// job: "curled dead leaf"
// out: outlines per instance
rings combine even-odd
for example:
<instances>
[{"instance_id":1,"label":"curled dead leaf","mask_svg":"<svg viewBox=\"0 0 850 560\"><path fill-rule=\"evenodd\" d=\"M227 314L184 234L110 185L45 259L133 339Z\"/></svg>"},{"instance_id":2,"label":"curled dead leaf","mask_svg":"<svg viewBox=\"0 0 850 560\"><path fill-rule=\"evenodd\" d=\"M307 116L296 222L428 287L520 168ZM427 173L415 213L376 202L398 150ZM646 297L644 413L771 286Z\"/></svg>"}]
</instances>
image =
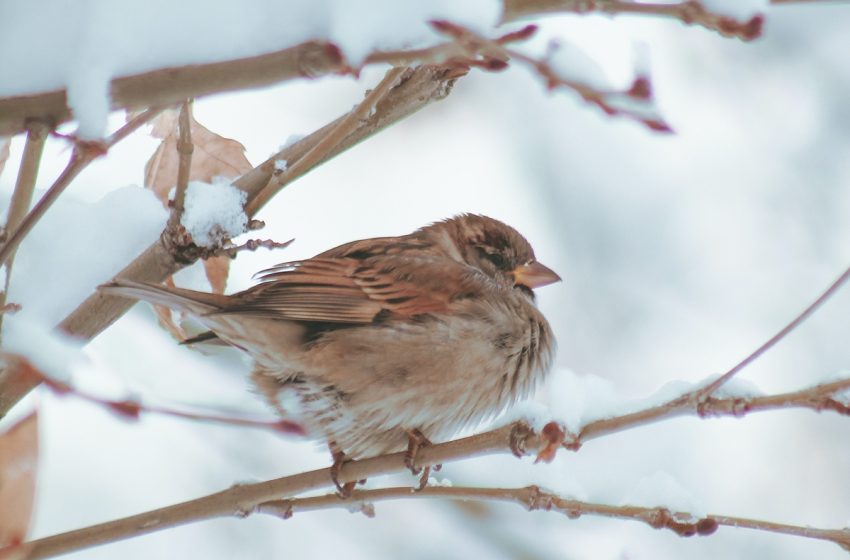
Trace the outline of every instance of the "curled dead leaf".
<instances>
[{"instance_id":1,"label":"curled dead leaf","mask_svg":"<svg viewBox=\"0 0 850 560\"><path fill-rule=\"evenodd\" d=\"M37 412L33 412L0 435L0 547L17 545L25 539L29 526L33 509L38 461L38 427Z\"/></svg>"},{"instance_id":2,"label":"curled dead leaf","mask_svg":"<svg viewBox=\"0 0 850 560\"><path fill-rule=\"evenodd\" d=\"M216 177L236 178L254 168L244 155L245 147L238 141L216 134L191 117L190 126L193 147L189 180L210 183ZM162 141L147 163L145 169L145 187L152 190L159 200L168 208L169 194L176 184L180 159L178 148L179 135L178 124L178 113L172 110L163 112L153 123L151 134ZM230 259L226 256L206 258L204 265L207 278L214 293L224 293L229 272ZM156 312L161 325L179 340L186 339L186 334L169 309L157 308ZM169 285L174 286L173 280L168 279Z\"/></svg>"}]
</instances>

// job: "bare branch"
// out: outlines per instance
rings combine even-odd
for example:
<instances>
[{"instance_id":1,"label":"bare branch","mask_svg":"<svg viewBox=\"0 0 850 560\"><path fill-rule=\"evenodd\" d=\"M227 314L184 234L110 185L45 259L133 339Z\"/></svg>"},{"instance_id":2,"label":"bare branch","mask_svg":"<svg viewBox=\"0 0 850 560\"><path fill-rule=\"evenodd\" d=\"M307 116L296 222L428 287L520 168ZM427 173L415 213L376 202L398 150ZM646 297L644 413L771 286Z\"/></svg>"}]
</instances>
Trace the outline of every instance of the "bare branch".
<instances>
[{"instance_id":1,"label":"bare branch","mask_svg":"<svg viewBox=\"0 0 850 560\"><path fill-rule=\"evenodd\" d=\"M778 343L794 330L842 287L850 278L850 266L824 291L824 292L776 334L716 380L700 390L696 397L702 399L710 395L746 367Z\"/></svg>"},{"instance_id":2,"label":"bare branch","mask_svg":"<svg viewBox=\"0 0 850 560\"><path fill-rule=\"evenodd\" d=\"M162 111L164 107L152 107L135 117L103 142L90 142L76 141L68 164L57 179L21 222L0 249L0 265L6 262L24 238L79 173L98 157L105 154L110 148L149 121Z\"/></svg>"},{"instance_id":3,"label":"bare branch","mask_svg":"<svg viewBox=\"0 0 850 560\"><path fill-rule=\"evenodd\" d=\"M31 121L28 125L28 134L15 186L6 217L5 232L11 232L16 230L24 218L31 205L46 138L50 127L39 121ZM5 263L6 270L5 277L5 283L0 289L0 308L4 308L9 288L14 258L15 250L13 249L8 256ZM2 314L0 314L0 325L2 325Z\"/></svg>"},{"instance_id":4,"label":"bare branch","mask_svg":"<svg viewBox=\"0 0 850 560\"><path fill-rule=\"evenodd\" d=\"M383 99L396 84L405 72L410 75L411 71L404 67L394 67L389 70L381 81L375 88L368 92L363 101L353 110L346 115L318 142L307 152L293 162L286 160L288 164L285 170L274 173L265 187L252 198L246 206L246 211L249 215L253 215L284 187L313 167L324 158L338 145L357 128L358 124L367 117L376 109L376 105Z\"/></svg>"},{"instance_id":5,"label":"bare branch","mask_svg":"<svg viewBox=\"0 0 850 560\"><path fill-rule=\"evenodd\" d=\"M182 103L178 123L179 136L177 142L177 150L179 154L178 173L170 217L168 226L175 229L180 222L184 211L185 196L188 186L194 148L191 132L192 110L192 100L187 100Z\"/></svg>"},{"instance_id":6,"label":"bare branch","mask_svg":"<svg viewBox=\"0 0 850 560\"><path fill-rule=\"evenodd\" d=\"M613 16L622 14L643 15L672 18L688 25L699 25L727 37L734 37L746 41L754 40L761 35L765 16L758 14L745 21L738 21L732 18L710 12L697 0L689 0L673 3L638 2L630 0L504 0L502 23L510 22L543 14L564 13L584 14L599 13Z\"/></svg>"},{"instance_id":7,"label":"bare branch","mask_svg":"<svg viewBox=\"0 0 850 560\"><path fill-rule=\"evenodd\" d=\"M719 526L743 528L829 541L845 548L850 547L850 529L820 529L811 527L777 523L768 521L711 514L699 517L689 512L674 512L662 507L647 507L632 505L616 506L589 502L562 497L535 486L519 488L491 488L430 486L415 492L409 487L400 487L353 491L350 499L343 500L336 494L273 501L259 504L256 508L256 512L287 519L296 513L336 508L343 508L353 512L361 512L370 517L375 515L374 502L392 500L431 499L444 499L511 502L520 505L530 511L541 510L559 512L572 519L587 515L643 522L656 529L669 529L681 536L707 536L713 534Z\"/></svg>"},{"instance_id":8,"label":"bare branch","mask_svg":"<svg viewBox=\"0 0 850 560\"><path fill-rule=\"evenodd\" d=\"M584 442L617 432L679 416L696 415L703 417L713 417L726 416L741 417L750 413L782 409L799 408L817 411L829 410L848 416L849 409L834 398L835 394L850 388L850 378L822 384L792 392L774 395L751 397L710 397L700 400L700 388L660 405L614 417L592 421L581 428L578 434L565 443L565 447L575 450Z\"/></svg>"}]
</instances>

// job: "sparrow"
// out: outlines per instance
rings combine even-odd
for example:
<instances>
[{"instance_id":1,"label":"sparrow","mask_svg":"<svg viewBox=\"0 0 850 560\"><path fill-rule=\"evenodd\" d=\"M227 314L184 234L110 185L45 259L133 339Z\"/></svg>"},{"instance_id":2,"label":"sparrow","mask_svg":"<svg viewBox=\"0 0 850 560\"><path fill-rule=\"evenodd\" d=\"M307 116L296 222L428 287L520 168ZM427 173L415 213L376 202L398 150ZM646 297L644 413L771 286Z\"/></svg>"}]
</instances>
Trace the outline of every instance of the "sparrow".
<instances>
[{"instance_id":1,"label":"sparrow","mask_svg":"<svg viewBox=\"0 0 850 560\"><path fill-rule=\"evenodd\" d=\"M259 284L230 296L117 279L100 287L100 291L162 305L191 314L212 333L199 339L215 337L248 353L255 361L251 380L278 414L300 423L311 438L327 441L334 456L333 482L345 460L406 450L408 466L415 472L415 454L420 446L447 439L460 430L493 417L518 400L528 397L551 369L555 343L549 323L536 307L533 289L561 280L555 272L537 261L530 243L512 227L484 215L464 214L423 227L408 235L358 240L335 247L308 259L283 263L258 273Z\"/></svg>"}]
</instances>

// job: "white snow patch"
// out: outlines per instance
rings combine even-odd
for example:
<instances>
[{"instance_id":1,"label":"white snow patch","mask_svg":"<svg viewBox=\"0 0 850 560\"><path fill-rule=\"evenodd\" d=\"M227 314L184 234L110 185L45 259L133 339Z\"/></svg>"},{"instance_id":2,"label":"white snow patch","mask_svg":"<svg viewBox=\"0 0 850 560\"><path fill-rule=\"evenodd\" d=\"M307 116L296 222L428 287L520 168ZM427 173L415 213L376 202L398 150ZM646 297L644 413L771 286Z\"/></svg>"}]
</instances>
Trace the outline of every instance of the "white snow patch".
<instances>
[{"instance_id":1,"label":"white snow patch","mask_svg":"<svg viewBox=\"0 0 850 560\"><path fill-rule=\"evenodd\" d=\"M701 4L710 12L719 15L729 17L739 22L744 22L748 21L753 17L759 14L765 14L769 8L770 0L701 0Z\"/></svg>"},{"instance_id":2,"label":"white snow patch","mask_svg":"<svg viewBox=\"0 0 850 560\"><path fill-rule=\"evenodd\" d=\"M26 358L35 367L47 376L62 382L69 382L71 370L83 362L82 343L60 334L45 323L19 316L5 317L4 323L3 340L4 352Z\"/></svg>"},{"instance_id":3,"label":"white snow patch","mask_svg":"<svg viewBox=\"0 0 850 560\"><path fill-rule=\"evenodd\" d=\"M452 481L447 478L443 478L429 477L428 482L428 486L435 487L445 487L449 488L453 486Z\"/></svg>"},{"instance_id":4,"label":"white snow patch","mask_svg":"<svg viewBox=\"0 0 850 560\"><path fill-rule=\"evenodd\" d=\"M222 242L237 236L246 231L248 219L244 211L244 205L247 199L247 193L233 186L227 178L215 177L212 183L194 181L189 183L184 204L184 211L181 222L197 245L210 248L220 246Z\"/></svg>"},{"instance_id":5,"label":"white snow patch","mask_svg":"<svg viewBox=\"0 0 850 560\"><path fill-rule=\"evenodd\" d=\"M8 301L20 304L23 309L16 315L26 315L52 325L57 323L94 292L97 285L107 281L158 238L165 224L168 214L150 190L129 186L112 191L95 203L82 202L67 193L57 201L23 241L16 256L14 268L10 277ZM6 202L0 199L0 207Z\"/></svg>"},{"instance_id":6,"label":"white snow patch","mask_svg":"<svg viewBox=\"0 0 850 560\"><path fill-rule=\"evenodd\" d=\"M288 163L286 159L277 159L274 163L274 167L276 171L281 172L285 171L288 167Z\"/></svg>"},{"instance_id":7,"label":"white snow patch","mask_svg":"<svg viewBox=\"0 0 850 560\"><path fill-rule=\"evenodd\" d=\"M642 478L632 490L626 495L621 504L648 507L664 507L673 512L680 512L689 513L697 517L705 516L706 512L701 500L695 497L687 490L673 477L668 473L661 471L656 471L652 475Z\"/></svg>"},{"instance_id":8,"label":"white snow patch","mask_svg":"<svg viewBox=\"0 0 850 560\"><path fill-rule=\"evenodd\" d=\"M541 431L546 424L553 420L552 414L546 405L542 403L534 401L523 401L512 407L497 423L501 426L508 425L520 420L524 421L536 432Z\"/></svg>"},{"instance_id":9,"label":"white snow patch","mask_svg":"<svg viewBox=\"0 0 850 560\"><path fill-rule=\"evenodd\" d=\"M765 392L760 389L755 383L741 378L733 377L712 394L714 397L723 398L751 398L765 395Z\"/></svg>"},{"instance_id":10,"label":"white snow patch","mask_svg":"<svg viewBox=\"0 0 850 560\"><path fill-rule=\"evenodd\" d=\"M295 133L288 136L282 145L279 146L279 152L287 148L297 142L303 139L306 135L299 133Z\"/></svg>"},{"instance_id":11,"label":"white snow patch","mask_svg":"<svg viewBox=\"0 0 850 560\"><path fill-rule=\"evenodd\" d=\"M613 385L609 380L589 374L580 375L566 369L560 369L553 372L548 383L547 403L551 416L563 422L571 432L577 432L584 424L599 418L617 415L626 411L629 407L629 401L616 393Z\"/></svg>"}]
</instances>

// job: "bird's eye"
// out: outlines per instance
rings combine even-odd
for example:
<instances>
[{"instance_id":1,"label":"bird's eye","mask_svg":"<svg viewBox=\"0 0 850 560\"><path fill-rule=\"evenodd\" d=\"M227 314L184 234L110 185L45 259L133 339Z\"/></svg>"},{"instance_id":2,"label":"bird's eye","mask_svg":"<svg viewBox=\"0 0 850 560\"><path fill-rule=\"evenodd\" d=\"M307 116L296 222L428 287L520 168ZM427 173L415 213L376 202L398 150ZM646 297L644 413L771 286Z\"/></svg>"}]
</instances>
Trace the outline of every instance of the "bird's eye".
<instances>
[{"instance_id":1,"label":"bird's eye","mask_svg":"<svg viewBox=\"0 0 850 560\"><path fill-rule=\"evenodd\" d=\"M500 269L504 269L506 265L506 261L503 255L499 253L487 253L486 258L495 266Z\"/></svg>"}]
</instances>

